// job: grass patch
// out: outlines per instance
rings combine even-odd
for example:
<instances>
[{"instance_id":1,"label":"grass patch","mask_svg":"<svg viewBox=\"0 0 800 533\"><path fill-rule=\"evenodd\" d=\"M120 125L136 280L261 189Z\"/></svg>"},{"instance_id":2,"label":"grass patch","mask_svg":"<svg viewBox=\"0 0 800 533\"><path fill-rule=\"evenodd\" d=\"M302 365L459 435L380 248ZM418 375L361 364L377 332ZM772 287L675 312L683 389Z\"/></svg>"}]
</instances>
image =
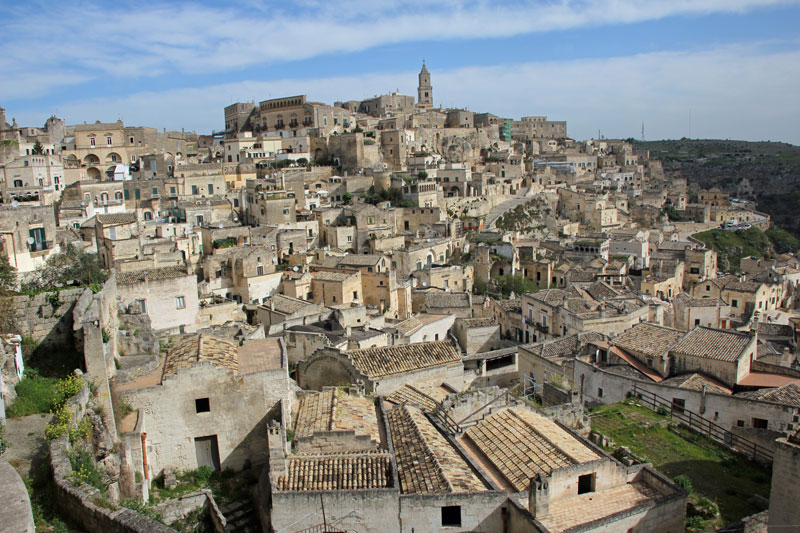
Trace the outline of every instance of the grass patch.
<instances>
[{"instance_id":1,"label":"grass patch","mask_svg":"<svg viewBox=\"0 0 800 533\"><path fill-rule=\"evenodd\" d=\"M63 533L80 529L73 524L65 517L61 515L56 505L55 488L48 458L44 458L37 468L33 472L33 478L23 477L30 499L36 532Z\"/></svg>"},{"instance_id":2,"label":"grass patch","mask_svg":"<svg viewBox=\"0 0 800 533\"><path fill-rule=\"evenodd\" d=\"M163 523L163 516L155 509L151 503L146 503L134 498L128 498L119 500L119 505L137 512L155 521Z\"/></svg>"},{"instance_id":3,"label":"grass patch","mask_svg":"<svg viewBox=\"0 0 800 533\"><path fill-rule=\"evenodd\" d=\"M45 413L57 410L64 404L67 399L78 393L83 385L82 379L74 375L70 375L62 379L41 376L35 370L28 370L23 378L16 386L17 397L8 410L8 417L18 417L41 413Z\"/></svg>"},{"instance_id":4,"label":"grass patch","mask_svg":"<svg viewBox=\"0 0 800 533\"><path fill-rule=\"evenodd\" d=\"M769 468L743 458L702 435L683 427L670 425L670 417L660 415L629 400L623 403L602 407L592 413L592 429L601 433L612 439L617 446L627 446L638 457L645 461L650 462L661 472L672 478L680 477L681 483L691 487L698 498L706 498L718 506L724 523L733 522L762 510L752 500L753 495L769 496L771 473Z\"/></svg>"},{"instance_id":5,"label":"grass patch","mask_svg":"<svg viewBox=\"0 0 800 533\"><path fill-rule=\"evenodd\" d=\"M169 499L173 499L201 489L210 489L217 503L221 504L250 498L248 487L258 481L253 471L249 466L244 468L242 472L235 472L229 469L217 472L206 466L195 469L176 473L177 485L173 487L165 487L163 475L156 478L151 489L151 499L155 503Z\"/></svg>"}]
</instances>

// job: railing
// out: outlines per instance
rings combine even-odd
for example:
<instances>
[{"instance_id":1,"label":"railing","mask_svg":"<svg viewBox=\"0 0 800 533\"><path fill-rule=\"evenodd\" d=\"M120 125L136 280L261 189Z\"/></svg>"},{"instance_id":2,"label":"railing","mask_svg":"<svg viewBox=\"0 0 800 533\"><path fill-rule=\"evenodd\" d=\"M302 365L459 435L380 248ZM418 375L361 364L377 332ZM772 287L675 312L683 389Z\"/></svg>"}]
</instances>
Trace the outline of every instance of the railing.
<instances>
[{"instance_id":1,"label":"railing","mask_svg":"<svg viewBox=\"0 0 800 533\"><path fill-rule=\"evenodd\" d=\"M437 419L447 431L454 435L462 432L462 428L446 411L440 402L439 404L430 414Z\"/></svg>"},{"instance_id":2,"label":"railing","mask_svg":"<svg viewBox=\"0 0 800 533\"><path fill-rule=\"evenodd\" d=\"M509 405L509 398L513 398L512 394L523 385L519 383L510 389L507 389L502 393L490 401L466 416L462 420L457 423L461 429L467 423L474 425L479 422L471 419L476 415L486 409L489 408L497 402L501 400L505 400L505 405Z\"/></svg>"},{"instance_id":3,"label":"railing","mask_svg":"<svg viewBox=\"0 0 800 533\"><path fill-rule=\"evenodd\" d=\"M735 434L698 414L691 411L648 390L640 388L634 383L632 394L646 406L657 412L662 408L669 409L673 419L699 433L704 435L736 452L749 456L754 460L771 463L773 459L773 451L755 442Z\"/></svg>"}]
</instances>

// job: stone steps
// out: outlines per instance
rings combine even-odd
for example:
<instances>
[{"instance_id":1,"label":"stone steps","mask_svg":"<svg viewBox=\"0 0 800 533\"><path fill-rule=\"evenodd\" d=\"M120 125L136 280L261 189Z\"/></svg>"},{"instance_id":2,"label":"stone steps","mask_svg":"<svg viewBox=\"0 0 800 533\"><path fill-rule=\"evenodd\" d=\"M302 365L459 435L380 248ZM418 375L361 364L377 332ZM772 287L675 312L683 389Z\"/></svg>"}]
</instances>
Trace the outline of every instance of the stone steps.
<instances>
[{"instance_id":1,"label":"stone steps","mask_svg":"<svg viewBox=\"0 0 800 533\"><path fill-rule=\"evenodd\" d=\"M251 500L242 500L219 506L220 510L225 517L227 522L225 530L227 532L262 533L262 530L256 509Z\"/></svg>"}]
</instances>

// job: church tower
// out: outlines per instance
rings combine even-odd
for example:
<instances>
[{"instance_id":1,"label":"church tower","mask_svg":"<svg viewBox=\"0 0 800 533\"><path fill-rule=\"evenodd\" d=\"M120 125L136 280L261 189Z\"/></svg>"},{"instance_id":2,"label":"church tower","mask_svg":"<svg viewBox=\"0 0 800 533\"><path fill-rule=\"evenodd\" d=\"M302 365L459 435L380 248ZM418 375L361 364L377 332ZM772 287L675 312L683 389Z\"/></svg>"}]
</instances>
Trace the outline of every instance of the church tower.
<instances>
[{"instance_id":1,"label":"church tower","mask_svg":"<svg viewBox=\"0 0 800 533\"><path fill-rule=\"evenodd\" d=\"M418 100L417 107L424 109L433 109L433 92L432 90L430 74L425 65L424 60L422 68L419 74L418 95Z\"/></svg>"}]
</instances>

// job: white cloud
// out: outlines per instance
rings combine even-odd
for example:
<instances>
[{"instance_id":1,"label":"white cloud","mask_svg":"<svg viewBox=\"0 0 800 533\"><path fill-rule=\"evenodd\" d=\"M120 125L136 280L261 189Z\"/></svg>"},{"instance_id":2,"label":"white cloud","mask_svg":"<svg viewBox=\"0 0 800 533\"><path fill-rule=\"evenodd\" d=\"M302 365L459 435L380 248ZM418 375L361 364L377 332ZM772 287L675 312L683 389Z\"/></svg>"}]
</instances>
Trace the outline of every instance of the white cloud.
<instances>
[{"instance_id":1,"label":"white cloud","mask_svg":"<svg viewBox=\"0 0 800 533\"><path fill-rule=\"evenodd\" d=\"M595 136L599 128L606 137L638 137L644 120L648 138L713 137L759 140L781 140L799 144L800 107L795 103L796 87L800 86L800 51L764 52L760 46L731 46L699 52L663 52L623 57L562 62L538 62L432 71L435 103L514 118L527 115L547 115L553 120L567 120L569 135L581 139ZM261 100L295 94L307 94L310 99L331 103L337 100L360 99L399 88L404 94L416 94L416 72L394 72L361 76L263 82L252 81L159 92L142 92L122 98L89 100L59 105L59 112L70 123L123 118L126 123L206 132L223 127L223 107L235 101ZM43 110L41 114L15 114L21 124L40 124L52 110Z\"/></svg>"},{"instance_id":2,"label":"white cloud","mask_svg":"<svg viewBox=\"0 0 800 533\"><path fill-rule=\"evenodd\" d=\"M671 0L665 3L648 0L571 1L520 0L502 3L484 1L448 0L434 4L420 0L400 3L387 0L330 2L321 0L304 0L288 8L257 2L231 5L153 4L113 4L85 3L80 5L44 3L48 18L29 16L36 7L29 4L6 8L1 28L5 37L0 46L0 67L11 84L24 85L24 73L33 70L59 74L66 69L82 69L87 77L145 78L169 72L189 74L229 71L255 65L272 64L330 54L366 50L380 45L417 41L501 37L527 33L636 22L678 15L746 12L777 4L796 3L796 0ZM56 75L49 86L58 87Z\"/></svg>"}]
</instances>

